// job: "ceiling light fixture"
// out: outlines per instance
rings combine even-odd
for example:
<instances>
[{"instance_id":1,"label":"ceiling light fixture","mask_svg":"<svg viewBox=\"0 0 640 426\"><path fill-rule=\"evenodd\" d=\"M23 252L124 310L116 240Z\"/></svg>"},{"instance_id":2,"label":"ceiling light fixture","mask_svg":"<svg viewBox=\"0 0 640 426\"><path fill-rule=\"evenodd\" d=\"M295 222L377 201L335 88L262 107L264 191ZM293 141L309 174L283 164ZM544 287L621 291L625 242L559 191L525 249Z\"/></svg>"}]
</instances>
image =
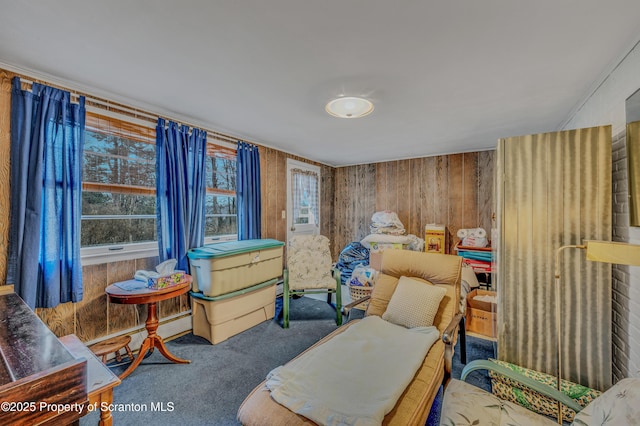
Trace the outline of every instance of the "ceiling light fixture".
<instances>
[{"instance_id":1,"label":"ceiling light fixture","mask_svg":"<svg viewBox=\"0 0 640 426\"><path fill-rule=\"evenodd\" d=\"M334 99L327 103L325 109L330 115L341 118L359 118L368 115L373 111L374 107L372 101L357 97L341 97Z\"/></svg>"}]
</instances>

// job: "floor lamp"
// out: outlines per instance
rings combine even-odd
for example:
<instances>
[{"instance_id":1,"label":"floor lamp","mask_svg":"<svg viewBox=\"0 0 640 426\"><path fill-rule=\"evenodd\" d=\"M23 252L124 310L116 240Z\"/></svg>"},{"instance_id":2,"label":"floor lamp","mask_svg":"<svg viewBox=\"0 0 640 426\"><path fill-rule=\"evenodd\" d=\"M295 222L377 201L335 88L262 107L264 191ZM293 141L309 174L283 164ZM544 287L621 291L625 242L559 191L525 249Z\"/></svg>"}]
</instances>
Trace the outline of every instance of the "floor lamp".
<instances>
[{"instance_id":1,"label":"floor lamp","mask_svg":"<svg viewBox=\"0 0 640 426\"><path fill-rule=\"evenodd\" d=\"M560 302L561 302L560 291L560 255L563 250L570 248L581 249L586 251L586 259L591 261L607 263L640 266L640 245L636 245L625 243L602 241L597 241L585 240L582 245L570 245L562 246L556 250L555 267L555 293L557 301L555 313L557 328L557 390L561 392L562 367L561 344L561 338L562 330ZM558 401L558 423L562 425L562 404Z\"/></svg>"}]
</instances>

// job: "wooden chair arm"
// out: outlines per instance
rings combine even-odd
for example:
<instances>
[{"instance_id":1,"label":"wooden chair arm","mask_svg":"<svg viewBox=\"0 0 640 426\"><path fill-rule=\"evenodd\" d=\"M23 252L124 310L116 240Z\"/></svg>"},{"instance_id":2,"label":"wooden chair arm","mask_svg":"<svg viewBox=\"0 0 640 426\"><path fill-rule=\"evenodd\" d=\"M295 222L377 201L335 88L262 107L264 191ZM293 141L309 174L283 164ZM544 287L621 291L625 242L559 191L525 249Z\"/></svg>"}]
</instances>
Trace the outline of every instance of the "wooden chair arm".
<instances>
[{"instance_id":1,"label":"wooden chair arm","mask_svg":"<svg viewBox=\"0 0 640 426\"><path fill-rule=\"evenodd\" d=\"M442 340L445 344L445 354L444 352L445 370L444 383L447 383L451 376L452 368L452 364L454 349L456 332L459 326L460 322L464 315L458 312L452 319L449 324L445 329L442 336Z\"/></svg>"},{"instance_id":2,"label":"wooden chair arm","mask_svg":"<svg viewBox=\"0 0 640 426\"><path fill-rule=\"evenodd\" d=\"M348 304L343 306L344 315L347 317L347 322L348 320L351 309L360 304L370 299L370 295L369 295L359 299Z\"/></svg>"},{"instance_id":3,"label":"wooden chair arm","mask_svg":"<svg viewBox=\"0 0 640 426\"><path fill-rule=\"evenodd\" d=\"M449 324L445 329L442 336L442 339L445 344L450 345L455 344L454 340L455 334L463 317L463 313L459 313L454 316Z\"/></svg>"}]
</instances>

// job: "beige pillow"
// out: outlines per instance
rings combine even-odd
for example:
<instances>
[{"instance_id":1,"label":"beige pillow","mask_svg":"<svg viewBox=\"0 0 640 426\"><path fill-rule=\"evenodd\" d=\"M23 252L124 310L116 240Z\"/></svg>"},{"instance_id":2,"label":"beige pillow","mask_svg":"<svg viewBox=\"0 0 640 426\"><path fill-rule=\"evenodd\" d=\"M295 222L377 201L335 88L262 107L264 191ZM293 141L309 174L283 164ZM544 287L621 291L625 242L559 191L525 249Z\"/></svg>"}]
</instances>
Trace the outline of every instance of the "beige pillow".
<instances>
[{"instance_id":1,"label":"beige pillow","mask_svg":"<svg viewBox=\"0 0 640 426\"><path fill-rule=\"evenodd\" d=\"M399 281L385 312L382 316L382 319L408 328L432 326L441 301L446 293L445 289L437 286L402 276Z\"/></svg>"}]
</instances>

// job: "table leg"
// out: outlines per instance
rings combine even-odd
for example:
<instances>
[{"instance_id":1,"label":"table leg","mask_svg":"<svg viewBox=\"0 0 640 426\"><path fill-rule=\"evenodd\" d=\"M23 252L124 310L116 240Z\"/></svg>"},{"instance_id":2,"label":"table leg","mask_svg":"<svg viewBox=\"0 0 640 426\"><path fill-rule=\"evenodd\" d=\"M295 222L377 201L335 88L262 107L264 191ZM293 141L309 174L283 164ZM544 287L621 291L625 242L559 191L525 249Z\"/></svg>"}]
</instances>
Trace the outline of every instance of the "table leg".
<instances>
[{"instance_id":1,"label":"table leg","mask_svg":"<svg viewBox=\"0 0 640 426\"><path fill-rule=\"evenodd\" d=\"M113 403L113 391L114 390L110 389L106 392L101 393L99 397L100 409L100 415L99 426L112 426L113 422L113 418L111 412L107 407ZM103 409L103 402L105 405L105 409Z\"/></svg>"},{"instance_id":2,"label":"table leg","mask_svg":"<svg viewBox=\"0 0 640 426\"><path fill-rule=\"evenodd\" d=\"M190 361L179 358L170 353L165 346L162 338L158 335L156 333L159 323L157 316L157 302L148 303L148 315L145 326L148 334L143 342L136 358L132 363L119 377L122 380L132 373L141 362L148 351L152 352L154 348L158 348L161 354L166 358L175 363L190 363Z\"/></svg>"}]
</instances>

